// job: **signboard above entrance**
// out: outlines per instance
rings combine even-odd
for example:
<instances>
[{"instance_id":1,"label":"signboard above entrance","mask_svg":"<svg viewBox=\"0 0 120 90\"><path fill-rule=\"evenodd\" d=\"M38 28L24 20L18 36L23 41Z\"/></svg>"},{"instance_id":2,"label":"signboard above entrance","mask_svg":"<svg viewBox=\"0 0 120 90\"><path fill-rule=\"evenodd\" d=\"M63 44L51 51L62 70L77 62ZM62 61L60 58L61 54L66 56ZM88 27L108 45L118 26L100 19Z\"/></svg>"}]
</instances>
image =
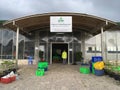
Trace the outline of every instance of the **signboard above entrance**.
<instances>
[{"instance_id":1,"label":"signboard above entrance","mask_svg":"<svg viewBox=\"0 0 120 90\"><path fill-rule=\"evenodd\" d=\"M53 32L72 32L72 16L50 16L50 31Z\"/></svg>"}]
</instances>

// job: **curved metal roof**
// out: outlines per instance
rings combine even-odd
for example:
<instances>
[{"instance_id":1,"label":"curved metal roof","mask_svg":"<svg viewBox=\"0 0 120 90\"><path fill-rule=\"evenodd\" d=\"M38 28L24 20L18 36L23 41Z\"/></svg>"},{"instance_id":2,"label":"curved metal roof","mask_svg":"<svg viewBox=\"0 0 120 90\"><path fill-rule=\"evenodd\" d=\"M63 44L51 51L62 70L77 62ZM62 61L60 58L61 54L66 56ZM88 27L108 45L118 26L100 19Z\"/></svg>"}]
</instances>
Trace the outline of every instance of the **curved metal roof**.
<instances>
[{"instance_id":1,"label":"curved metal roof","mask_svg":"<svg viewBox=\"0 0 120 90\"><path fill-rule=\"evenodd\" d=\"M4 26L12 30L15 30L16 32L16 27L17 25L20 29L20 33L23 34L28 33L33 31L42 29L46 28L50 28L50 16L72 16L72 24L73 30L82 30L89 33L93 35L95 35L101 32L101 27L104 27L106 29L110 29L115 26L116 26L116 23L112 21L106 19L91 15L79 13L62 12L55 12L53 13L49 13L39 14L27 16L11 20L4 23ZM14 24L15 21L15 26ZM108 24L105 23L107 22Z\"/></svg>"}]
</instances>

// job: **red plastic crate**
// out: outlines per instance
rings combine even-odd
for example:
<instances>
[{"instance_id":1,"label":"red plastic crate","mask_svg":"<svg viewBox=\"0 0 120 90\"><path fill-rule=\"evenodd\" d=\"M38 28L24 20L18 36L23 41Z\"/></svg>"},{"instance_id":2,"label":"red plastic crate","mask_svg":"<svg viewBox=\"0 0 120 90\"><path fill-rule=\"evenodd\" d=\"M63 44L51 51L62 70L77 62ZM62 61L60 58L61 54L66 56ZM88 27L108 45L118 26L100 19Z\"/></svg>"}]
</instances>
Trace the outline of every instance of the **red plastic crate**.
<instances>
[{"instance_id":1,"label":"red plastic crate","mask_svg":"<svg viewBox=\"0 0 120 90\"><path fill-rule=\"evenodd\" d=\"M1 78L1 83L7 84L11 82L11 79L9 78Z\"/></svg>"},{"instance_id":2,"label":"red plastic crate","mask_svg":"<svg viewBox=\"0 0 120 90\"><path fill-rule=\"evenodd\" d=\"M11 78L10 76L11 81L15 81L16 80L16 76L12 76Z\"/></svg>"}]
</instances>

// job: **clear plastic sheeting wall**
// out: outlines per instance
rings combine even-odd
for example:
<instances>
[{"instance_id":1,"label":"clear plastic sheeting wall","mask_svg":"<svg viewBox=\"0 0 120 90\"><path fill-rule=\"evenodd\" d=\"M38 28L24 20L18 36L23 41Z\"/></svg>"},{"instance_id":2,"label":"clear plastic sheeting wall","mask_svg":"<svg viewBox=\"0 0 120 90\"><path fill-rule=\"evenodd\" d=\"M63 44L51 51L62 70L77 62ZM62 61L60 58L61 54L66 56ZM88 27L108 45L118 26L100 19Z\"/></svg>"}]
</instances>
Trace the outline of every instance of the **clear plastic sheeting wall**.
<instances>
[{"instance_id":1,"label":"clear plastic sheeting wall","mask_svg":"<svg viewBox=\"0 0 120 90\"><path fill-rule=\"evenodd\" d=\"M95 48L95 56L101 56L101 49L102 51L101 44L101 34L99 34L95 36L95 45L96 43ZM105 38L104 38L103 39L103 43L105 43ZM103 33L103 38L104 36L104 35Z\"/></svg>"},{"instance_id":2,"label":"clear plastic sheeting wall","mask_svg":"<svg viewBox=\"0 0 120 90\"><path fill-rule=\"evenodd\" d=\"M91 35L86 33L86 37L87 37L85 41L86 47L86 58L89 60L91 60L91 57L94 56L101 56L101 34L95 35L97 36L93 36ZM105 45L105 38L103 38L103 42ZM104 32L103 37L105 37L105 33ZM105 47L105 46L104 45L104 47Z\"/></svg>"},{"instance_id":3,"label":"clear plastic sheeting wall","mask_svg":"<svg viewBox=\"0 0 120 90\"><path fill-rule=\"evenodd\" d=\"M43 53L43 59L46 61L48 61L48 46L47 48L48 42L48 32L46 30L42 30L40 31L39 32L39 48L38 46L39 51L42 51Z\"/></svg>"},{"instance_id":4,"label":"clear plastic sheeting wall","mask_svg":"<svg viewBox=\"0 0 120 90\"><path fill-rule=\"evenodd\" d=\"M6 59L11 59L13 55L12 51L13 51L12 47L13 49L13 32L5 29L6 30L2 30L2 38L1 42L2 46L1 48L2 48L1 54L1 58Z\"/></svg>"},{"instance_id":5,"label":"clear plastic sheeting wall","mask_svg":"<svg viewBox=\"0 0 120 90\"><path fill-rule=\"evenodd\" d=\"M1 27L0 32L0 59L15 59L16 53L16 32L12 31L13 30L3 29ZM19 34L19 46L18 59L27 59L28 55L30 55L34 57L34 34L30 36L29 36L26 38L22 35ZM30 37L33 39L28 38Z\"/></svg>"},{"instance_id":6,"label":"clear plastic sheeting wall","mask_svg":"<svg viewBox=\"0 0 120 90\"><path fill-rule=\"evenodd\" d=\"M65 42L69 43L69 55L70 63L72 63L75 58L76 51L77 52L81 52L81 34L83 33L78 30L75 30L71 33L52 33L48 30L40 30L39 33L39 43L40 47L41 47L45 48L43 49L45 53L44 58L49 61L50 59L51 47L51 43L54 42ZM105 60L110 60L114 61L116 60L120 61L120 31L116 31L118 30L114 31L108 31L104 32L103 36L103 40L104 52ZM6 29L2 29L1 27L0 32L0 59L15 59L16 53L16 32ZM35 33L33 32L32 31L31 35L27 35L25 38L23 35L19 35L19 49L18 58L21 59L27 59L27 58L29 55L34 57L35 45ZM86 59L90 60L92 56L101 56L101 34L99 34L95 36L93 36L87 33L85 33L85 43L86 49L85 56L86 54Z\"/></svg>"},{"instance_id":7,"label":"clear plastic sheeting wall","mask_svg":"<svg viewBox=\"0 0 120 90\"><path fill-rule=\"evenodd\" d=\"M118 52L116 56L118 57L115 59L119 59L117 60L120 61L120 31L116 31L117 35L117 52Z\"/></svg>"},{"instance_id":8,"label":"clear plastic sheeting wall","mask_svg":"<svg viewBox=\"0 0 120 90\"><path fill-rule=\"evenodd\" d=\"M35 45L35 34L33 32L32 34L25 37L24 43L24 47L23 51L24 53L23 54L23 58L25 58L26 60L27 56L32 56L34 59L34 55Z\"/></svg>"},{"instance_id":9,"label":"clear plastic sheeting wall","mask_svg":"<svg viewBox=\"0 0 120 90\"><path fill-rule=\"evenodd\" d=\"M96 52L95 46L96 48L96 40L95 42L96 37L92 36L88 36L90 35L86 33L85 36L85 37L89 37L85 39L85 45L86 53L85 51L86 59L87 61L91 60L91 57L96 55L95 50Z\"/></svg>"},{"instance_id":10,"label":"clear plastic sheeting wall","mask_svg":"<svg viewBox=\"0 0 120 90\"><path fill-rule=\"evenodd\" d=\"M103 52L104 54L104 61L114 61L118 60L119 62L120 58L120 38L119 40L120 36L120 31L116 31L118 30L114 31L105 31L103 34L103 40L102 44L103 42L103 46L104 52ZM92 56L101 56L101 34L97 34L99 35L89 37L89 39L86 39L86 58L90 60Z\"/></svg>"},{"instance_id":11,"label":"clear plastic sheeting wall","mask_svg":"<svg viewBox=\"0 0 120 90\"><path fill-rule=\"evenodd\" d=\"M117 44L116 41L117 40L116 35L117 34L116 31L110 31L106 33L106 35L107 43L106 41L107 47L107 60L116 60L116 55L117 51L116 47L117 49L116 44Z\"/></svg>"},{"instance_id":12,"label":"clear plastic sheeting wall","mask_svg":"<svg viewBox=\"0 0 120 90\"><path fill-rule=\"evenodd\" d=\"M78 31L74 31L76 32L73 32L73 42L72 40L73 46L72 44L73 52L73 62L81 62L82 60L80 58L79 59L77 55L82 52L81 49L81 36L82 32Z\"/></svg>"},{"instance_id":13,"label":"clear plastic sheeting wall","mask_svg":"<svg viewBox=\"0 0 120 90\"><path fill-rule=\"evenodd\" d=\"M116 36L119 36L120 33L117 33L117 31L107 31L106 36L106 43L107 55L106 53L107 57L106 60L110 60L114 61L117 60L117 54L119 54L119 51L118 53L117 49L120 50L118 48L120 44L119 45L119 40L117 39L120 39ZM118 44L117 45L117 43L118 43Z\"/></svg>"}]
</instances>

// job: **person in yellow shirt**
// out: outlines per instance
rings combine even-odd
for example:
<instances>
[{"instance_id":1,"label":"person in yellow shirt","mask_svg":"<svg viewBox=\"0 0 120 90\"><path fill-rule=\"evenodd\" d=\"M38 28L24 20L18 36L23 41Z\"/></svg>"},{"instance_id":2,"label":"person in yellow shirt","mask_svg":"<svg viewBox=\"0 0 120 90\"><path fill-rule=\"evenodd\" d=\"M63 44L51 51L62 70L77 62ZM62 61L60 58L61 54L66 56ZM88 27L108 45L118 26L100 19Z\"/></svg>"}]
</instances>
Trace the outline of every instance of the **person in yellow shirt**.
<instances>
[{"instance_id":1,"label":"person in yellow shirt","mask_svg":"<svg viewBox=\"0 0 120 90\"><path fill-rule=\"evenodd\" d=\"M66 64L67 54L68 53L64 50L62 53L63 64Z\"/></svg>"}]
</instances>

